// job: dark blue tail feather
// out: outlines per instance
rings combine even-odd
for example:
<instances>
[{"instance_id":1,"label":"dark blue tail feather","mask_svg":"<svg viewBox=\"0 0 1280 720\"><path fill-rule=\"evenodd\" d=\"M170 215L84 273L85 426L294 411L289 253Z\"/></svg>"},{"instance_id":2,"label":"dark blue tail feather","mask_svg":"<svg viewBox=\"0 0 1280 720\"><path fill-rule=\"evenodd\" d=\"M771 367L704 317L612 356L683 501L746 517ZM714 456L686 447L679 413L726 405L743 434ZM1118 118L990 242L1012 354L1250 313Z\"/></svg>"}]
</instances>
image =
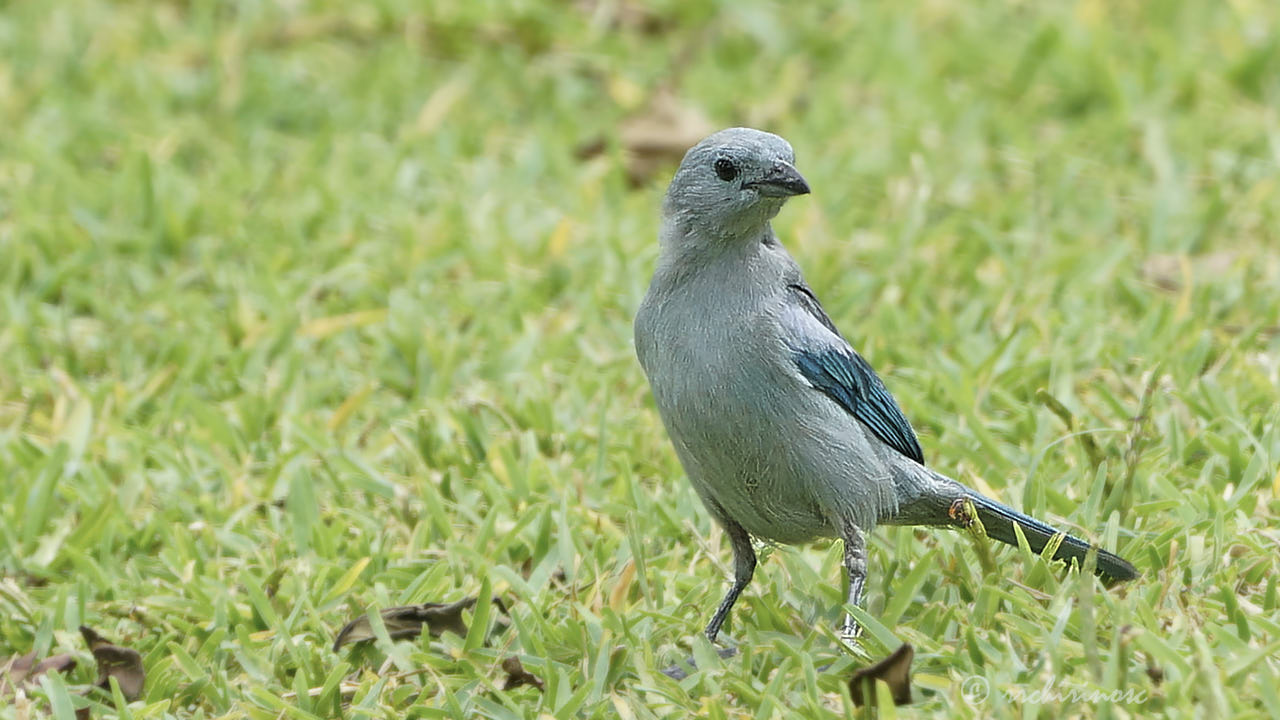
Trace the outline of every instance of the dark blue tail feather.
<instances>
[{"instance_id":1,"label":"dark blue tail feather","mask_svg":"<svg viewBox=\"0 0 1280 720\"><path fill-rule=\"evenodd\" d=\"M1014 527L1019 526L1031 550L1039 554L1054 536L1063 533L1045 523L976 493L971 492L966 495L973 503L989 537L1014 546L1018 545ZM1096 547L1096 575L1115 581L1128 581L1138 577L1138 572L1132 564L1111 552ZM1087 552L1092 546L1085 541L1070 535L1065 534L1053 558L1066 561L1074 560L1082 566Z\"/></svg>"}]
</instances>

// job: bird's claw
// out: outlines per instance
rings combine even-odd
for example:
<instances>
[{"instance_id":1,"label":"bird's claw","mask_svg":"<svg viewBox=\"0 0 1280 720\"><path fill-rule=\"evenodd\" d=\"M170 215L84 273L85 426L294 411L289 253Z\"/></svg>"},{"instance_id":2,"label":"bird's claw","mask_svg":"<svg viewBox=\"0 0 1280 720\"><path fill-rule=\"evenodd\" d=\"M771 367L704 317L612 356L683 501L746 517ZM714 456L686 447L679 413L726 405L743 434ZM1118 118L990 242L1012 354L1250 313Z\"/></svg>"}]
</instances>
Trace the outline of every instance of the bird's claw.
<instances>
[{"instance_id":1,"label":"bird's claw","mask_svg":"<svg viewBox=\"0 0 1280 720\"><path fill-rule=\"evenodd\" d=\"M862 634L862 628L851 615L847 615L845 620L840 629L839 634L841 641L847 645L857 645L858 640Z\"/></svg>"}]
</instances>

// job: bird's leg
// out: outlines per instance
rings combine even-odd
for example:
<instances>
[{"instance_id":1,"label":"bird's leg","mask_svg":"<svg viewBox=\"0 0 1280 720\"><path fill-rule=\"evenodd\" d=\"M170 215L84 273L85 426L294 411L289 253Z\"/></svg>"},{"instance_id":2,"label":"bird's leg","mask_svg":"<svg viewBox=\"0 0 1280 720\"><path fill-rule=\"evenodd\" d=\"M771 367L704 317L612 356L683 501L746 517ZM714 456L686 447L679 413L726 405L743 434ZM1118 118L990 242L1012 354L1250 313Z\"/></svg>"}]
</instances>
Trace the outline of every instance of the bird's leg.
<instances>
[{"instance_id":1,"label":"bird's leg","mask_svg":"<svg viewBox=\"0 0 1280 720\"><path fill-rule=\"evenodd\" d=\"M756 565L756 556L752 547L749 534L738 523L724 518L722 524L731 542L734 556L734 581L705 629L704 633L709 640L714 642L732 607L741 593L752 579Z\"/></svg>"},{"instance_id":2,"label":"bird's leg","mask_svg":"<svg viewBox=\"0 0 1280 720\"><path fill-rule=\"evenodd\" d=\"M866 548L864 535L857 526L850 524L843 533L844 549L844 565L848 578L848 591L846 605L851 606L860 606L867 572L866 563ZM854 641L861 633L861 629L851 613L847 613L840 633L844 641Z\"/></svg>"},{"instance_id":3,"label":"bird's leg","mask_svg":"<svg viewBox=\"0 0 1280 720\"><path fill-rule=\"evenodd\" d=\"M731 520L718 506L708 503L708 508L724 528L730 540L734 555L734 578L732 586L726 594L704 631L705 636L714 643L722 626L726 621L732 607L753 576L757 558L752 547L749 534L737 523ZM696 668L696 663L693 657L689 657L682 663L666 668L661 672L678 681L685 679L691 670ZM736 647L720 648L717 653L721 659L729 659L737 653Z\"/></svg>"}]
</instances>

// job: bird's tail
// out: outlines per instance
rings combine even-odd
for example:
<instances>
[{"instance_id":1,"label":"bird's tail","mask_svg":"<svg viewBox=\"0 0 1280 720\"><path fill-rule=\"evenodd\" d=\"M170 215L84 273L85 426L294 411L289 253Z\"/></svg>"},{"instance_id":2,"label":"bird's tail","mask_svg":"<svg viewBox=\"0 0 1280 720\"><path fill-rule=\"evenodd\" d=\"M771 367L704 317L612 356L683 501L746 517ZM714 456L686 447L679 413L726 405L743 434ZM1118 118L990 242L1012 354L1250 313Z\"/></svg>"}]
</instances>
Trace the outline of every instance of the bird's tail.
<instances>
[{"instance_id":1,"label":"bird's tail","mask_svg":"<svg viewBox=\"0 0 1280 720\"><path fill-rule=\"evenodd\" d=\"M918 472L909 473L910 477L898 476L900 497L904 498L893 517L881 519L885 524L967 526L974 520L966 514L965 500L970 501L988 536L1015 547L1019 544L1014 527L1018 526L1032 551L1040 554L1055 536L1061 535L1062 539L1053 557L1065 561L1075 560L1082 567L1087 552L1094 547L1084 540L1063 532L1043 522L984 496L976 491L940 474L915 466L929 475L923 478ZM1095 574L1112 581L1128 581L1138 577L1138 572L1132 564L1111 552L1096 547Z\"/></svg>"},{"instance_id":2,"label":"bird's tail","mask_svg":"<svg viewBox=\"0 0 1280 720\"><path fill-rule=\"evenodd\" d=\"M1041 521L1010 508L975 492L971 492L966 495L973 504L988 536L1010 545L1018 546L1014 526L1019 526L1031 550L1039 554L1057 534L1063 536L1053 558L1066 561L1073 559L1082 567L1086 554L1092 546L1084 540L1062 532ZM1096 548L1095 574L1114 581L1126 581L1135 579L1138 575L1136 568L1130 563L1117 555L1101 548ZM958 520L965 520L961 515Z\"/></svg>"}]
</instances>

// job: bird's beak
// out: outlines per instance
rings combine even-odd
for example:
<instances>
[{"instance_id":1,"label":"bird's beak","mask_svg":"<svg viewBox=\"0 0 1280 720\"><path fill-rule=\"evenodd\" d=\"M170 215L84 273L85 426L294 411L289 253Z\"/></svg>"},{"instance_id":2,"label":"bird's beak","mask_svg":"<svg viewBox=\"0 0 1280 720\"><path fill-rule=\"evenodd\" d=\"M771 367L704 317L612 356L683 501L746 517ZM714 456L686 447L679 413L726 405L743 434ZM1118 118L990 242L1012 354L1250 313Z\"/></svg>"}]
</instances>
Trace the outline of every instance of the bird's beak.
<instances>
[{"instance_id":1,"label":"bird's beak","mask_svg":"<svg viewBox=\"0 0 1280 720\"><path fill-rule=\"evenodd\" d=\"M793 165L779 160L760 178L744 183L744 188L755 188L760 195L768 197L786 197L811 193L810 187Z\"/></svg>"}]
</instances>

